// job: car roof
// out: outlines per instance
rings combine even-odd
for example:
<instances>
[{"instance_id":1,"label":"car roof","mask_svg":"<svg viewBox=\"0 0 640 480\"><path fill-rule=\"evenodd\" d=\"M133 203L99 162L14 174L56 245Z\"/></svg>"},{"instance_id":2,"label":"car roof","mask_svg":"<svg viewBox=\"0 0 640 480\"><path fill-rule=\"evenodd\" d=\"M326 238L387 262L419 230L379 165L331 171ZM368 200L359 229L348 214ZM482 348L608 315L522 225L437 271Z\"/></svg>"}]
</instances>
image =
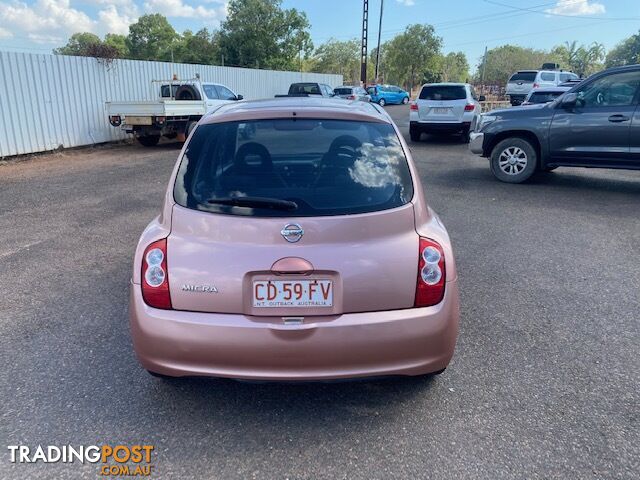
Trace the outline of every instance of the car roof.
<instances>
[{"instance_id":1,"label":"car roof","mask_svg":"<svg viewBox=\"0 0 640 480\"><path fill-rule=\"evenodd\" d=\"M392 120L384 110L369 102L351 101L339 99L316 97L283 97L279 98L234 102L222 106L203 117L202 123L216 123L232 121L243 121L257 119L292 118L308 118L346 120L385 123L391 124Z\"/></svg>"},{"instance_id":2,"label":"car roof","mask_svg":"<svg viewBox=\"0 0 640 480\"><path fill-rule=\"evenodd\" d=\"M538 88L531 91L532 94L537 93L546 93L561 92L565 92L572 88L572 87L565 86L565 87L561 86L558 86L554 87L548 87Z\"/></svg>"},{"instance_id":3,"label":"car roof","mask_svg":"<svg viewBox=\"0 0 640 480\"><path fill-rule=\"evenodd\" d=\"M467 83L457 82L436 82L434 83L427 83L422 86L422 87L429 86L465 86L469 85Z\"/></svg>"}]
</instances>

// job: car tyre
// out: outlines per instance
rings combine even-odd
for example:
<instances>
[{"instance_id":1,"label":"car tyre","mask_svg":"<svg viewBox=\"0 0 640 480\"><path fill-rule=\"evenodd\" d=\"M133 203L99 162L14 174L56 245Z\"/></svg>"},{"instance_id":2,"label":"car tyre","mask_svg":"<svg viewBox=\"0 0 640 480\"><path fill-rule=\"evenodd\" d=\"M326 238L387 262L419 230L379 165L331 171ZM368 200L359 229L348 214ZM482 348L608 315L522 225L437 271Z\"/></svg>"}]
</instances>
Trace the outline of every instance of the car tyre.
<instances>
[{"instance_id":1,"label":"car tyre","mask_svg":"<svg viewBox=\"0 0 640 480\"><path fill-rule=\"evenodd\" d=\"M176 377L169 376L165 375L155 372L149 370L145 370L152 376L158 378L164 381L171 381L175 380Z\"/></svg>"},{"instance_id":2,"label":"car tyre","mask_svg":"<svg viewBox=\"0 0 640 480\"><path fill-rule=\"evenodd\" d=\"M386 102L384 98L381 98L378 103L379 103L380 106L383 107L386 105Z\"/></svg>"},{"instance_id":3,"label":"car tyre","mask_svg":"<svg viewBox=\"0 0 640 480\"><path fill-rule=\"evenodd\" d=\"M536 150L530 142L523 138L519 137L510 137L500 142L493 148L490 159L490 164L492 172L498 180L508 183L521 183L527 180L536 172L538 161Z\"/></svg>"},{"instance_id":4,"label":"car tyre","mask_svg":"<svg viewBox=\"0 0 640 480\"><path fill-rule=\"evenodd\" d=\"M404 97L402 101L402 104L405 105L409 103L409 99L408 97Z\"/></svg>"},{"instance_id":5,"label":"car tyre","mask_svg":"<svg viewBox=\"0 0 640 480\"><path fill-rule=\"evenodd\" d=\"M160 135L147 135L143 136L139 136L137 139L140 144L146 147L150 147L155 146L157 145L160 139Z\"/></svg>"},{"instance_id":6,"label":"car tyre","mask_svg":"<svg viewBox=\"0 0 640 480\"><path fill-rule=\"evenodd\" d=\"M463 143L469 143L470 141L470 130L469 128L465 128L461 133L461 138Z\"/></svg>"},{"instance_id":7,"label":"car tyre","mask_svg":"<svg viewBox=\"0 0 640 480\"><path fill-rule=\"evenodd\" d=\"M422 132L419 129L410 127L410 138L412 142L419 142L421 137Z\"/></svg>"}]
</instances>

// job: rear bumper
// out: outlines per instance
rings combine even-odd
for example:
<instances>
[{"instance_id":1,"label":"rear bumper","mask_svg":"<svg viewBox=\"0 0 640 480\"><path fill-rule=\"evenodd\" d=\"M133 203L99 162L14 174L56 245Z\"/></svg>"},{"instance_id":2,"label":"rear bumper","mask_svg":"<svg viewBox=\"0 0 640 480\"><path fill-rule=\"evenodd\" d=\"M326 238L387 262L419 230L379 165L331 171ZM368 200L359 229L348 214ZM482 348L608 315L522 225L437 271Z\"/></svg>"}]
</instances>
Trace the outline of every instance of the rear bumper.
<instances>
[{"instance_id":1,"label":"rear bumper","mask_svg":"<svg viewBox=\"0 0 640 480\"><path fill-rule=\"evenodd\" d=\"M475 132L471 132L470 135L469 149L472 153L480 155L484 155L483 143L484 145L484 133Z\"/></svg>"},{"instance_id":2,"label":"rear bumper","mask_svg":"<svg viewBox=\"0 0 640 480\"><path fill-rule=\"evenodd\" d=\"M410 128L418 131L427 133L432 132L461 132L465 130L470 129L471 121L459 122L440 122L418 121L410 121Z\"/></svg>"},{"instance_id":3,"label":"rear bumper","mask_svg":"<svg viewBox=\"0 0 640 480\"><path fill-rule=\"evenodd\" d=\"M421 375L441 370L447 366L453 354L458 331L459 305L457 281L447 283L444 300L437 306L391 311L345 314L330 319L308 317L302 325L284 325L280 317L274 317L271 323L269 319L238 315L162 310L149 307L143 301L139 284L131 284L129 312L134 348L144 369L171 376L209 376L264 380L317 380L372 376L401 375Z\"/></svg>"}]
</instances>

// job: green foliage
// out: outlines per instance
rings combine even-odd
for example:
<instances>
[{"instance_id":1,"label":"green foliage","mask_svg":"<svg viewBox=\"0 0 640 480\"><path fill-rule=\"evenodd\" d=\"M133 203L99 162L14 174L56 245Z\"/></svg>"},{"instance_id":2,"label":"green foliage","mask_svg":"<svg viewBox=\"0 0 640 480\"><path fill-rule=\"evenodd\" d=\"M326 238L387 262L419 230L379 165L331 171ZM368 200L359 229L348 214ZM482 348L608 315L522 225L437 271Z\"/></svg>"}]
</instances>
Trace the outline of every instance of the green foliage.
<instances>
[{"instance_id":1,"label":"green foliage","mask_svg":"<svg viewBox=\"0 0 640 480\"><path fill-rule=\"evenodd\" d=\"M606 58L606 66L610 67L634 64L640 64L640 30L637 34L633 35L616 45L608 54Z\"/></svg>"},{"instance_id":2,"label":"green foliage","mask_svg":"<svg viewBox=\"0 0 640 480\"><path fill-rule=\"evenodd\" d=\"M602 63L605 57L605 50L603 45L595 42L588 46L582 45L578 45L576 41L571 42L566 42L562 45L554 47L551 51L551 56L558 59L562 68L570 70L582 77L588 76L602 69Z\"/></svg>"},{"instance_id":3,"label":"green foliage","mask_svg":"<svg viewBox=\"0 0 640 480\"><path fill-rule=\"evenodd\" d=\"M410 90L419 83L432 76L433 72L438 71L438 61L440 57L440 50L442 43L442 39L436 36L433 27L429 25L414 24L407 27L405 31L384 44L381 48L383 55L385 82L399 84Z\"/></svg>"},{"instance_id":4,"label":"green foliage","mask_svg":"<svg viewBox=\"0 0 640 480\"><path fill-rule=\"evenodd\" d=\"M281 0L231 0L228 5L228 16L222 25L219 37L221 54L225 57L225 64L239 66L283 70L300 70L300 56L308 57L313 47L308 30L310 25L305 14L293 9L281 9Z\"/></svg>"},{"instance_id":5,"label":"green foliage","mask_svg":"<svg viewBox=\"0 0 640 480\"><path fill-rule=\"evenodd\" d=\"M190 30L185 30L177 43L174 53L174 61L182 63L215 65L220 64L221 60L220 50L216 33L210 33L206 27L193 34Z\"/></svg>"},{"instance_id":6,"label":"green foliage","mask_svg":"<svg viewBox=\"0 0 640 480\"><path fill-rule=\"evenodd\" d=\"M129 55L129 53L126 42L127 37L123 35L107 33L105 37L104 44L113 48L117 53L118 58L127 58Z\"/></svg>"},{"instance_id":7,"label":"green foliage","mask_svg":"<svg viewBox=\"0 0 640 480\"><path fill-rule=\"evenodd\" d=\"M480 82L484 67L484 83L488 85L505 85L512 74L518 70L535 69L539 69L543 63L555 61L547 52L513 45L504 45L487 51L486 67L483 65L484 61L484 57L480 58L480 63L476 77L476 81Z\"/></svg>"},{"instance_id":8,"label":"green foliage","mask_svg":"<svg viewBox=\"0 0 640 480\"><path fill-rule=\"evenodd\" d=\"M332 38L328 41L317 48L313 57L314 64L313 71L323 73L335 73L343 75L345 84L354 84L359 82L360 78L360 57L359 52L360 46L360 42L355 39L344 41L339 41Z\"/></svg>"},{"instance_id":9,"label":"green foliage","mask_svg":"<svg viewBox=\"0 0 640 480\"><path fill-rule=\"evenodd\" d=\"M451 52L445 56L440 56L438 61L439 67L439 80L446 82L466 82L469 78L469 65L466 56L463 52Z\"/></svg>"},{"instance_id":10,"label":"green foliage","mask_svg":"<svg viewBox=\"0 0 640 480\"><path fill-rule=\"evenodd\" d=\"M179 37L173 28L164 16L160 14L148 14L140 17L136 23L129 26L129 34L126 40L126 45L132 58L142 60L153 60L170 61L172 52L176 48Z\"/></svg>"},{"instance_id":11,"label":"green foliage","mask_svg":"<svg viewBox=\"0 0 640 480\"><path fill-rule=\"evenodd\" d=\"M79 32L72 35L65 46L55 49L54 50L54 54L80 56L89 56L88 53L92 46L102 44L102 40L95 34L87 32Z\"/></svg>"}]
</instances>

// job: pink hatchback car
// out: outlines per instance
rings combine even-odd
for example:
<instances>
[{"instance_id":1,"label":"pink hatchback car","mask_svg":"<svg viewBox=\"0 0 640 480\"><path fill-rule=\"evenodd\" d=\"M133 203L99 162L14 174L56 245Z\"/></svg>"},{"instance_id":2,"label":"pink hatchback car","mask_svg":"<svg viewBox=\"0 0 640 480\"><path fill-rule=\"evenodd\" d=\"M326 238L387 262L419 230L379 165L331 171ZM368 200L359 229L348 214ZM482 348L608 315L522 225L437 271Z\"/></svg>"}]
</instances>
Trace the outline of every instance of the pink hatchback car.
<instances>
[{"instance_id":1,"label":"pink hatchback car","mask_svg":"<svg viewBox=\"0 0 640 480\"><path fill-rule=\"evenodd\" d=\"M436 214L427 206L409 150L396 126L382 109L370 103L308 98L284 98L225 105L202 119L183 148L170 180L162 212L144 231L137 247L131 284L130 319L134 345L140 362L149 372L166 376L210 376L268 380L318 380L368 376L434 374L444 370L452 357L458 331L459 305L455 262L448 234Z\"/></svg>"}]
</instances>

